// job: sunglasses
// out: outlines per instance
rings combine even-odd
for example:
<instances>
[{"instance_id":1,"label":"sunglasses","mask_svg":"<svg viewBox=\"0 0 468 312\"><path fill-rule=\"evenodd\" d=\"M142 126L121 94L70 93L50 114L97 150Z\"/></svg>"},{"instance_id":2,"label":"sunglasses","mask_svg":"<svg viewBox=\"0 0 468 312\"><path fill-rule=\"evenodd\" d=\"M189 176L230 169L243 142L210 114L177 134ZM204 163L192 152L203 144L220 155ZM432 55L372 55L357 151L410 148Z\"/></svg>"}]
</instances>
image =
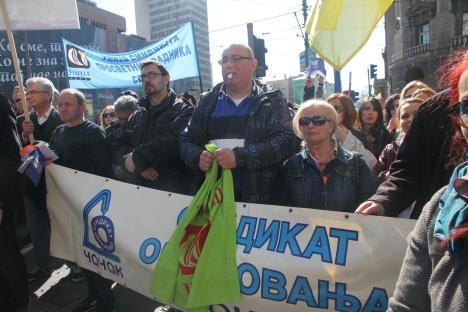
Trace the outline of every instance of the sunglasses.
<instances>
[{"instance_id":1,"label":"sunglasses","mask_svg":"<svg viewBox=\"0 0 468 312\"><path fill-rule=\"evenodd\" d=\"M454 105L455 109L459 111L459 115L458 118L460 126L465 127L463 128L468 128L468 99L465 99L459 102Z\"/></svg>"},{"instance_id":2,"label":"sunglasses","mask_svg":"<svg viewBox=\"0 0 468 312\"><path fill-rule=\"evenodd\" d=\"M104 118L111 117L115 117L115 113L113 112L109 112L111 113L103 113L102 116Z\"/></svg>"},{"instance_id":3,"label":"sunglasses","mask_svg":"<svg viewBox=\"0 0 468 312\"><path fill-rule=\"evenodd\" d=\"M454 106L458 108L460 116L461 115L468 115L468 99L464 99L454 105Z\"/></svg>"},{"instance_id":4,"label":"sunglasses","mask_svg":"<svg viewBox=\"0 0 468 312\"><path fill-rule=\"evenodd\" d=\"M305 116L300 118L299 121L299 125L302 126L306 126L310 125L310 123L315 126L321 126L325 124L327 122L331 120L322 115L317 115L315 116L309 117Z\"/></svg>"}]
</instances>

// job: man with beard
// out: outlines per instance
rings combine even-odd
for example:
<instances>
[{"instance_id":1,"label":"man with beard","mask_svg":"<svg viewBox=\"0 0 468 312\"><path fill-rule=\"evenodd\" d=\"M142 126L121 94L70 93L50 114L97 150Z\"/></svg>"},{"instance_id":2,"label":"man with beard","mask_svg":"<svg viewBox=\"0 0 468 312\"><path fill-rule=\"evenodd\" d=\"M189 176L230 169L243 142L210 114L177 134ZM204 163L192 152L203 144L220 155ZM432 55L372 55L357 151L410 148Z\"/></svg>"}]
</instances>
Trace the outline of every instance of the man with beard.
<instances>
[{"instance_id":1,"label":"man with beard","mask_svg":"<svg viewBox=\"0 0 468 312\"><path fill-rule=\"evenodd\" d=\"M169 88L170 76L164 65L155 61L146 61L141 64L141 78L146 96L137 101L140 107L130 118L123 128L125 135L124 140L126 144L132 147L132 152L124 156L126 169L136 174L142 185L170 192L188 193L192 179L187 178L188 173L186 168L179 158L178 145L179 134L186 126L193 112L192 106L177 98L177 94Z\"/></svg>"}]
</instances>

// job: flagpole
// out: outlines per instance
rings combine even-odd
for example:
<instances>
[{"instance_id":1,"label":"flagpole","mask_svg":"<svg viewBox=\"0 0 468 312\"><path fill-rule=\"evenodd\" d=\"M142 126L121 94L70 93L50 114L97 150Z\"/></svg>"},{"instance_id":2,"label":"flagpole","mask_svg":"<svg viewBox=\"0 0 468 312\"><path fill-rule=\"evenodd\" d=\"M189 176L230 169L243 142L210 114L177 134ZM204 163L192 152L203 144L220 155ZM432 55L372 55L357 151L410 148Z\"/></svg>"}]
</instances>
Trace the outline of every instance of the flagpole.
<instances>
[{"instance_id":1,"label":"flagpole","mask_svg":"<svg viewBox=\"0 0 468 312\"><path fill-rule=\"evenodd\" d=\"M6 31L12 54L13 61L15 70L16 78L19 88L19 93L21 98L24 115L25 120L29 122L30 121L29 110L28 106L26 102L26 98L23 86L23 82L21 73L19 65L18 57L15 43L12 31L12 27L5 0L0 0L0 8L2 12L2 16L5 24ZM31 132L28 137L31 145L35 141L32 133Z\"/></svg>"}]
</instances>

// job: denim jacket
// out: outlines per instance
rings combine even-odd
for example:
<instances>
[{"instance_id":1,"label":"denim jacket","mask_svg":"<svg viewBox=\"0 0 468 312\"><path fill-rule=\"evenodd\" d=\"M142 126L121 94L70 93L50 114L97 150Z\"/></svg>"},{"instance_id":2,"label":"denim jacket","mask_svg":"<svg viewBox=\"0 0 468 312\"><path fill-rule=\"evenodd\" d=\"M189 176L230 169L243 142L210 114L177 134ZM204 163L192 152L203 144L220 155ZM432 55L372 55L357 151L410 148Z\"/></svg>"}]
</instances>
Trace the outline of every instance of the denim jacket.
<instances>
[{"instance_id":1,"label":"denim jacket","mask_svg":"<svg viewBox=\"0 0 468 312\"><path fill-rule=\"evenodd\" d=\"M336 157L325 167L323 175L306 149L288 159L283 166L281 177L282 189L282 200L284 204L292 206L335 211L350 212L354 212L355 208L369 197L375 193L376 187L376 183L369 168L361 157L357 154L346 150L338 145L336 152Z\"/></svg>"}]
</instances>

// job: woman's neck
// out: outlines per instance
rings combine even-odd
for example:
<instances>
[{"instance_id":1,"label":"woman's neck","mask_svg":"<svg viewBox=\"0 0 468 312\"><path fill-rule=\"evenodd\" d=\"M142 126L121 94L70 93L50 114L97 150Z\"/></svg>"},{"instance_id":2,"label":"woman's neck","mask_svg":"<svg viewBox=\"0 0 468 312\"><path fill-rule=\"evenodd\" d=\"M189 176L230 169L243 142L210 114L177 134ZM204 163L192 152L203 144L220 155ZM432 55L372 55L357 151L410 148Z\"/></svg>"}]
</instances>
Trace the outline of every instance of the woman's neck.
<instances>
[{"instance_id":1,"label":"woman's neck","mask_svg":"<svg viewBox=\"0 0 468 312\"><path fill-rule=\"evenodd\" d=\"M317 161L319 166L324 166L333 159L334 145L331 140L329 140L322 142L313 144L311 143L307 143L307 146L309 150L310 155Z\"/></svg>"},{"instance_id":2,"label":"woman's neck","mask_svg":"<svg viewBox=\"0 0 468 312\"><path fill-rule=\"evenodd\" d=\"M372 129L373 129L374 125L372 124L363 124L362 130L367 134L370 134Z\"/></svg>"}]
</instances>

